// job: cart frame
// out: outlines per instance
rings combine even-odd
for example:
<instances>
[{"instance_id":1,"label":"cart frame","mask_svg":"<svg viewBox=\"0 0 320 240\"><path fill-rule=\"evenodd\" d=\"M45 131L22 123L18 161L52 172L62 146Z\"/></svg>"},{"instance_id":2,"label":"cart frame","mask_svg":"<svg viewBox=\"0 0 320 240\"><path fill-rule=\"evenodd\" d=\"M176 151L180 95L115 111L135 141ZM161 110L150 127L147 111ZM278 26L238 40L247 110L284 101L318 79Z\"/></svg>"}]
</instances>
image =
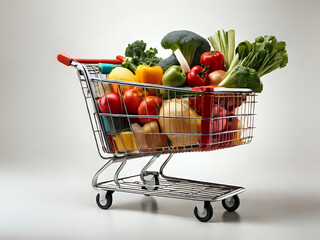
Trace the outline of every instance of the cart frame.
<instances>
[{"instance_id":1,"label":"cart frame","mask_svg":"<svg viewBox=\"0 0 320 240\"><path fill-rule=\"evenodd\" d=\"M180 178L165 175L164 170L175 152L183 152L194 151L194 149L189 148L158 152L139 152L134 154L113 152L113 156L108 155L112 150L106 141L107 137L105 132L104 125L99 114L97 103L94 98L95 92L91 85L92 81L100 81L103 77L97 68L93 65L80 63L70 58L69 64L77 69L78 76L86 104L87 109L97 148L100 156L107 161L102 168L97 171L92 180L92 185L94 189L98 191L96 198L97 205L103 209L108 209L112 204L112 195L115 191L139 194L150 196L164 197L191 200L195 201L194 214L199 221L205 222L210 220L213 215L213 210L210 202L222 201L223 207L228 211L235 211L240 205L238 195L246 190L242 187ZM142 157L151 156L151 158L138 174L119 178L119 175L129 159ZM107 168L116 163L120 163L120 165L114 173L113 177L107 180L99 181L99 177ZM169 154L168 156L158 171L148 171L149 167L157 160L162 153ZM253 135L253 118L249 136L246 142L242 144L251 142ZM117 84L119 82L112 80L108 80L108 82ZM171 87L161 86L164 89L176 89ZM256 102L254 97L253 104L253 109ZM135 86L141 86L137 83L134 83ZM244 89L243 92L250 92L248 90ZM146 86L142 84L141 87Z\"/></svg>"}]
</instances>

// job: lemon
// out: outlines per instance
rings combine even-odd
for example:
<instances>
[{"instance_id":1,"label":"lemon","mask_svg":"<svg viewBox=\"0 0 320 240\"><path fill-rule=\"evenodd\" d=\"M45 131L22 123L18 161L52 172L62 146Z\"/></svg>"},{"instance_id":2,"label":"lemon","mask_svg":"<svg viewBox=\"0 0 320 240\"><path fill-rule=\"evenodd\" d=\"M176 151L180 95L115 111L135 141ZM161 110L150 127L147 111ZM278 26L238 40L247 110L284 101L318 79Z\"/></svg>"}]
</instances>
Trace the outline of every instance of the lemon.
<instances>
[{"instance_id":1,"label":"lemon","mask_svg":"<svg viewBox=\"0 0 320 240\"><path fill-rule=\"evenodd\" d=\"M129 69L122 67L116 67L111 71L107 77L107 79L114 80L119 80L123 81L134 82L136 81L136 77ZM114 84L110 84L111 91L121 95L121 93L119 87L120 86L121 86L122 94L132 87L131 86L119 84L120 85Z\"/></svg>"},{"instance_id":2,"label":"lemon","mask_svg":"<svg viewBox=\"0 0 320 240\"><path fill-rule=\"evenodd\" d=\"M132 82L136 81L136 77L129 69L122 67L116 67L111 71L107 77L108 79L117 80L127 81Z\"/></svg>"}]
</instances>

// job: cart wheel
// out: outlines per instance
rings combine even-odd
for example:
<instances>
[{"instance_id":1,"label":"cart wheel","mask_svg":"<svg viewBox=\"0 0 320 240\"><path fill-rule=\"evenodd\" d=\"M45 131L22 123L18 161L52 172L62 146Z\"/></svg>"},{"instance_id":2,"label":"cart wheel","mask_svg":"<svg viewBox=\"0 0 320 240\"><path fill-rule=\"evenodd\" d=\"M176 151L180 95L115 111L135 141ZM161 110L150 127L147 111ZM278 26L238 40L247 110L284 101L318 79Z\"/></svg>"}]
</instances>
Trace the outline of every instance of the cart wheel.
<instances>
[{"instance_id":1,"label":"cart wheel","mask_svg":"<svg viewBox=\"0 0 320 240\"><path fill-rule=\"evenodd\" d=\"M240 200L238 196L239 195L234 195L234 196L227 198L223 200L222 199L222 204L225 209L230 212L232 212L236 210L239 206L240 204Z\"/></svg>"},{"instance_id":2,"label":"cart wheel","mask_svg":"<svg viewBox=\"0 0 320 240\"><path fill-rule=\"evenodd\" d=\"M142 186L142 189L152 190L156 190L158 189L159 181L159 173L154 171L146 171L144 174L144 184L147 186Z\"/></svg>"},{"instance_id":3,"label":"cart wheel","mask_svg":"<svg viewBox=\"0 0 320 240\"><path fill-rule=\"evenodd\" d=\"M99 192L96 197L96 202L98 206L102 209L106 210L107 209L112 205L113 197L112 198L113 191L108 191L104 193L100 194Z\"/></svg>"},{"instance_id":4,"label":"cart wheel","mask_svg":"<svg viewBox=\"0 0 320 240\"><path fill-rule=\"evenodd\" d=\"M203 212L199 212L197 207L195 207L194 212L195 217L200 221L202 222L206 222L210 220L212 218L213 214L213 209L209 201L205 201L204 204L204 210Z\"/></svg>"}]
</instances>

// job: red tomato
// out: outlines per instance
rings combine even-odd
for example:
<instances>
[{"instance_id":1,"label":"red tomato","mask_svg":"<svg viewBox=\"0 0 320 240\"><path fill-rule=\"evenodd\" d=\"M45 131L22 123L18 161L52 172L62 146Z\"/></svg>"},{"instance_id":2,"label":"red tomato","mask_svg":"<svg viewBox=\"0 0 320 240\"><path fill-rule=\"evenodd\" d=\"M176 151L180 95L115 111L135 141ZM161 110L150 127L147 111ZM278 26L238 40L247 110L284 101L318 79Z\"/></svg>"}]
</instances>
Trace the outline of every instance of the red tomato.
<instances>
[{"instance_id":1,"label":"red tomato","mask_svg":"<svg viewBox=\"0 0 320 240\"><path fill-rule=\"evenodd\" d=\"M119 95L115 93L110 92L100 98L98 106L99 106L99 111L102 113L108 113L119 114L123 113L122 104L121 100ZM110 109L109 108L110 105ZM111 111L109 110L111 109Z\"/></svg>"},{"instance_id":2,"label":"red tomato","mask_svg":"<svg viewBox=\"0 0 320 240\"><path fill-rule=\"evenodd\" d=\"M155 101L156 102L158 103L158 107L160 107L162 104L162 98L155 96L152 95L148 97L152 97Z\"/></svg>"},{"instance_id":3,"label":"red tomato","mask_svg":"<svg viewBox=\"0 0 320 240\"><path fill-rule=\"evenodd\" d=\"M138 95L137 90L138 89L130 89L126 91L123 96L124 102L128 113L135 114L139 113L138 112L138 108L142 100L142 97Z\"/></svg>"},{"instance_id":4,"label":"red tomato","mask_svg":"<svg viewBox=\"0 0 320 240\"><path fill-rule=\"evenodd\" d=\"M138 108L138 114L141 115L158 115L159 108L162 102L162 99L158 97L158 98L154 96L149 96L142 100L142 101ZM158 119L156 118L139 118L140 123L143 124L156 120Z\"/></svg>"}]
</instances>

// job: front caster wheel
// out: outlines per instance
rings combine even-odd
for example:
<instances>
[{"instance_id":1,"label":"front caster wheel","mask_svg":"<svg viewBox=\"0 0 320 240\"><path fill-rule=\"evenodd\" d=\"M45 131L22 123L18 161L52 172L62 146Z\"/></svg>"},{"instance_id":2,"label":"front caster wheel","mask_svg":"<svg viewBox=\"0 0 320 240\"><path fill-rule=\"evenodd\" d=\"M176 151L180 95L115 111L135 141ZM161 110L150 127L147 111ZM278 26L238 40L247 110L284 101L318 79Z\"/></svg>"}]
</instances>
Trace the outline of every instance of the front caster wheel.
<instances>
[{"instance_id":1,"label":"front caster wheel","mask_svg":"<svg viewBox=\"0 0 320 240\"><path fill-rule=\"evenodd\" d=\"M223 200L222 199L222 204L225 209L230 212L232 212L236 210L239 206L240 204L240 200L238 196L239 195L234 195L234 196L227 198Z\"/></svg>"},{"instance_id":2,"label":"front caster wheel","mask_svg":"<svg viewBox=\"0 0 320 240\"><path fill-rule=\"evenodd\" d=\"M195 207L194 212L195 217L200 221L202 222L206 222L210 220L212 218L213 214L213 209L209 201L206 201L204 202L203 211L199 211L198 207Z\"/></svg>"},{"instance_id":3,"label":"front caster wheel","mask_svg":"<svg viewBox=\"0 0 320 240\"><path fill-rule=\"evenodd\" d=\"M143 174L144 176L143 181L145 185L146 186L142 186L142 189L151 190L157 190L159 185L159 173L157 172L151 171L147 171Z\"/></svg>"},{"instance_id":4,"label":"front caster wheel","mask_svg":"<svg viewBox=\"0 0 320 240\"><path fill-rule=\"evenodd\" d=\"M113 197L112 198L113 191L105 191L107 192L98 193L96 197L96 202L98 206L102 209L106 210L107 209L112 205Z\"/></svg>"}]
</instances>

